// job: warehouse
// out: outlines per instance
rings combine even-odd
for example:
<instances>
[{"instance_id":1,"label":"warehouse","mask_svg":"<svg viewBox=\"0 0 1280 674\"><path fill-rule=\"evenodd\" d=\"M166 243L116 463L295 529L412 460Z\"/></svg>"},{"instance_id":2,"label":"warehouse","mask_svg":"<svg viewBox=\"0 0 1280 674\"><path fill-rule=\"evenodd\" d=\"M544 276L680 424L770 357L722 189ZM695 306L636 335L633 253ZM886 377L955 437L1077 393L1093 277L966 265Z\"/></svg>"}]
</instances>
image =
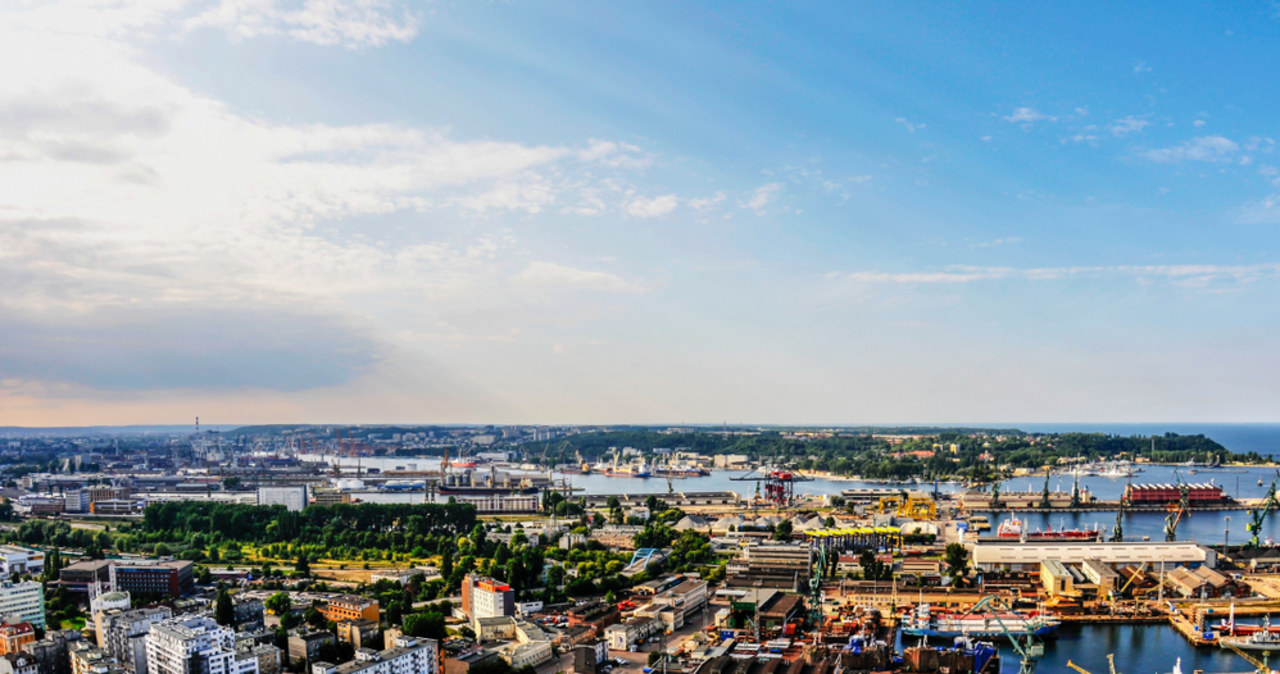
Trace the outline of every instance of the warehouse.
<instances>
[{"instance_id":1,"label":"warehouse","mask_svg":"<svg viewBox=\"0 0 1280 674\"><path fill-rule=\"evenodd\" d=\"M1180 502L1183 488L1187 489L1187 497L1189 505L1216 505L1228 500L1221 486L1205 483L1179 485L1165 483L1163 484L1131 484L1126 487L1124 499L1132 505L1160 505Z\"/></svg>"},{"instance_id":2,"label":"warehouse","mask_svg":"<svg viewBox=\"0 0 1280 674\"><path fill-rule=\"evenodd\" d=\"M977 570L1039 571L1045 561L1056 561L1064 564L1081 565L1089 558L1110 566L1136 566L1145 562L1157 566L1163 563L1171 568L1179 566L1194 568L1201 566L1216 567L1216 552L1194 542L1134 542L1106 543L1061 541L1047 542L979 542L973 545L971 558Z\"/></svg>"}]
</instances>

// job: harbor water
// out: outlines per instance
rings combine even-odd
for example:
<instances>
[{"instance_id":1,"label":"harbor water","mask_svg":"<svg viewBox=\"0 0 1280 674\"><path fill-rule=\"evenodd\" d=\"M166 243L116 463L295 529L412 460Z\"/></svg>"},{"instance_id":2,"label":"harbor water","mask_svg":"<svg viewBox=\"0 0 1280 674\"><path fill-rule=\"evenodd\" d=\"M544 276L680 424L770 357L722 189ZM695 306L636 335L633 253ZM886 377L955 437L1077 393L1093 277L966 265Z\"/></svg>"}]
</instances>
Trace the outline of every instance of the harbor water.
<instances>
[{"instance_id":1,"label":"harbor water","mask_svg":"<svg viewBox=\"0 0 1280 674\"><path fill-rule=\"evenodd\" d=\"M1125 674L1169 674L1180 657L1182 670L1186 674L1202 669L1207 674L1251 672L1252 667L1240 657L1221 649L1195 648L1165 623L1146 625L1065 625L1059 629L1057 638L1046 642L1044 655L1038 662L1037 673L1070 674L1074 671L1067 667L1068 660L1094 674L1108 674L1107 654L1114 654L1116 671ZM1011 647L1001 646L1002 674L1016 674L1019 670L1018 656Z\"/></svg>"}]
</instances>

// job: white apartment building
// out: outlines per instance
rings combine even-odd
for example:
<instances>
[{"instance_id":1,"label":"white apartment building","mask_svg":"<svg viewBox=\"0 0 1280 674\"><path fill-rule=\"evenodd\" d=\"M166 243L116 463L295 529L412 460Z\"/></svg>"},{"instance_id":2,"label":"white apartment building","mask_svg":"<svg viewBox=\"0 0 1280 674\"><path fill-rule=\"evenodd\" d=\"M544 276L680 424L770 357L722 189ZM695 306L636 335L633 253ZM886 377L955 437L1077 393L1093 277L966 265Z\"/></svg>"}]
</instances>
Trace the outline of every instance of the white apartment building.
<instances>
[{"instance_id":1,"label":"white apartment building","mask_svg":"<svg viewBox=\"0 0 1280 674\"><path fill-rule=\"evenodd\" d=\"M258 487L257 502L259 506L284 505L288 511L301 511L309 504L309 491L306 485L284 487Z\"/></svg>"},{"instance_id":2,"label":"white apartment building","mask_svg":"<svg viewBox=\"0 0 1280 674\"><path fill-rule=\"evenodd\" d=\"M0 616L19 616L24 621L41 628L46 627L44 595L42 583L35 581L16 583L6 581L0 584Z\"/></svg>"},{"instance_id":3,"label":"white apartment building","mask_svg":"<svg viewBox=\"0 0 1280 674\"><path fill-rule=\"evenodd\" d=\"M98 645L112 656L123 670L129 674L148 674L145 638L153 625L172 618L172 612L169 608L161 606L152 608L144 608L132 610L111 610L95 613L94 617L97 630Z\"/></svg>"},{"instance_id":4,"label":"white apartment building","mask_svg":"<svg viewBox=\"0 0 1280 674\"><path fill-rule=\"evenodd\" d=\"M337 666L322 662L312 665L311 674L440 674L440 663L438 642L432 639L399 636L395 640L393 648L381 651L375 651L371 649L361 649L357 651L355 660Z\"/></svg>"},{"instance_id":5,"label":"white apartment building","mask_svg":"<svg viewBox=\"0 0 1280 674\"><path fill-rule=\"evenodd\" d=\"M34 576L43 574L45 558L42 551L11 545L0 545L0 576L7 578L11 577L14 573L25 573Z\"/></svg>"},{"instance_id":6,"label":"white apartment building","mask_svg":"<svg viewBox=\"0 0 1280 674\"><path fill-rule=\"evenodd\" d=\"M154 625L145 637L148 674L258 674L258 662L256 658L237 659L234 644L234 632L230 629L219 625L209 616L195 616L167 620Z\"/></svg>"}]
</instances>

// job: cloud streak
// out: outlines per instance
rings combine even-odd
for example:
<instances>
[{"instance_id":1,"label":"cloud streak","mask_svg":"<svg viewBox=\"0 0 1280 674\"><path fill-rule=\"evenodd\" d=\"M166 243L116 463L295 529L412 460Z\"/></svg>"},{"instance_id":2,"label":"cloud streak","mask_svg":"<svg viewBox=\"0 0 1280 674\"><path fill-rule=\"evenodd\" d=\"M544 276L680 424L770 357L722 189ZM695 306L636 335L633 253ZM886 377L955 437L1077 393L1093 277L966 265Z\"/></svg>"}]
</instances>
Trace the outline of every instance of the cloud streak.
<instances>
[{"instance_id":1,"label":"cloud streak","mask_svg":"<svg viewBox=\"0 0 1280 674\"><path fill-rule=\"evenodd\" d=\"M1155 163L1220 162L1230 161L1232 156L1240 148L1237 143L1223 136L1213 135L1194 138L1174 146L1148 150L1141 153L1142 157Z\"/></svg>"},{"instance_id":2,"label":"cloud streak","mask_svg":"<svg viewBox=\"0 0 1280 674\"><path fill-rule=\"evenodd\" d=\"M891 284L914 285L961 284L989 281L1058 281L1089 278L1122 277L1137 279L1164 279L1181 285L1198 286L1221 282L1247 283L1280 276L1280 262L1250 265L1131 265L1048 267L1032 268L951 266L935 271L894 272L872 271L833 272L827 275L829 280L864 284Z\"/></svg>"}]
</instances>

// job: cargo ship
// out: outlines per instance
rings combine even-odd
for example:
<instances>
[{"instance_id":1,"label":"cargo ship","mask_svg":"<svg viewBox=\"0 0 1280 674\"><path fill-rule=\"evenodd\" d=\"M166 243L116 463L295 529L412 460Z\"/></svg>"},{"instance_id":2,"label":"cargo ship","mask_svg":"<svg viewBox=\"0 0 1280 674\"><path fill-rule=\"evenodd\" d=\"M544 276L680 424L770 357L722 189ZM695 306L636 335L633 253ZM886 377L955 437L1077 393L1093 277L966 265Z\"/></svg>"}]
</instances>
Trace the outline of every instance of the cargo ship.
<instances>
[{"instance_id":1,"label":"cargo ship","mask_svg":"<svg viewBox=\"0 0 1280 674\"><path fill-rule=\"evenodd\" d=\"M1043 639L1055 636L1061 621L1045 613L993 612L969 613L933 612L929 604L920 604L915 611L904 617L901 630L903 635L929 639L948 640L963 638L982 640L992 640L1024 637L1030 635Z\"/></svg>"},{"instance_id":2,"label":"cargo ship","mask_svg":"<svg viewBox=\"0 0 1280 674\"><path fill-rule=\"evenodd\" d=\"M651 472L647 464L642 460L634 462L619 463L616 457L613 461L608 463L602 462L593 467L593 472L597 472L612 477L632 477L647 478L651 476Z\"/></svg>"},{"instance_id":3,"label":"cargo ship","mask_svg":"<svg viewBox=\"0 0 1280 674\"><path fill-rule=\"evenodd\" d=\"M1030 532L1023 521L1014 516L1002 522L997 528L996 538L1008 540L1013 539L1025 541L1099 541L1104 531L1096 524L1091 528L1081 529L1070 529L1062 528L1054 531L1050 524L1046 530Z\"/></svg>"}]
</instances>

